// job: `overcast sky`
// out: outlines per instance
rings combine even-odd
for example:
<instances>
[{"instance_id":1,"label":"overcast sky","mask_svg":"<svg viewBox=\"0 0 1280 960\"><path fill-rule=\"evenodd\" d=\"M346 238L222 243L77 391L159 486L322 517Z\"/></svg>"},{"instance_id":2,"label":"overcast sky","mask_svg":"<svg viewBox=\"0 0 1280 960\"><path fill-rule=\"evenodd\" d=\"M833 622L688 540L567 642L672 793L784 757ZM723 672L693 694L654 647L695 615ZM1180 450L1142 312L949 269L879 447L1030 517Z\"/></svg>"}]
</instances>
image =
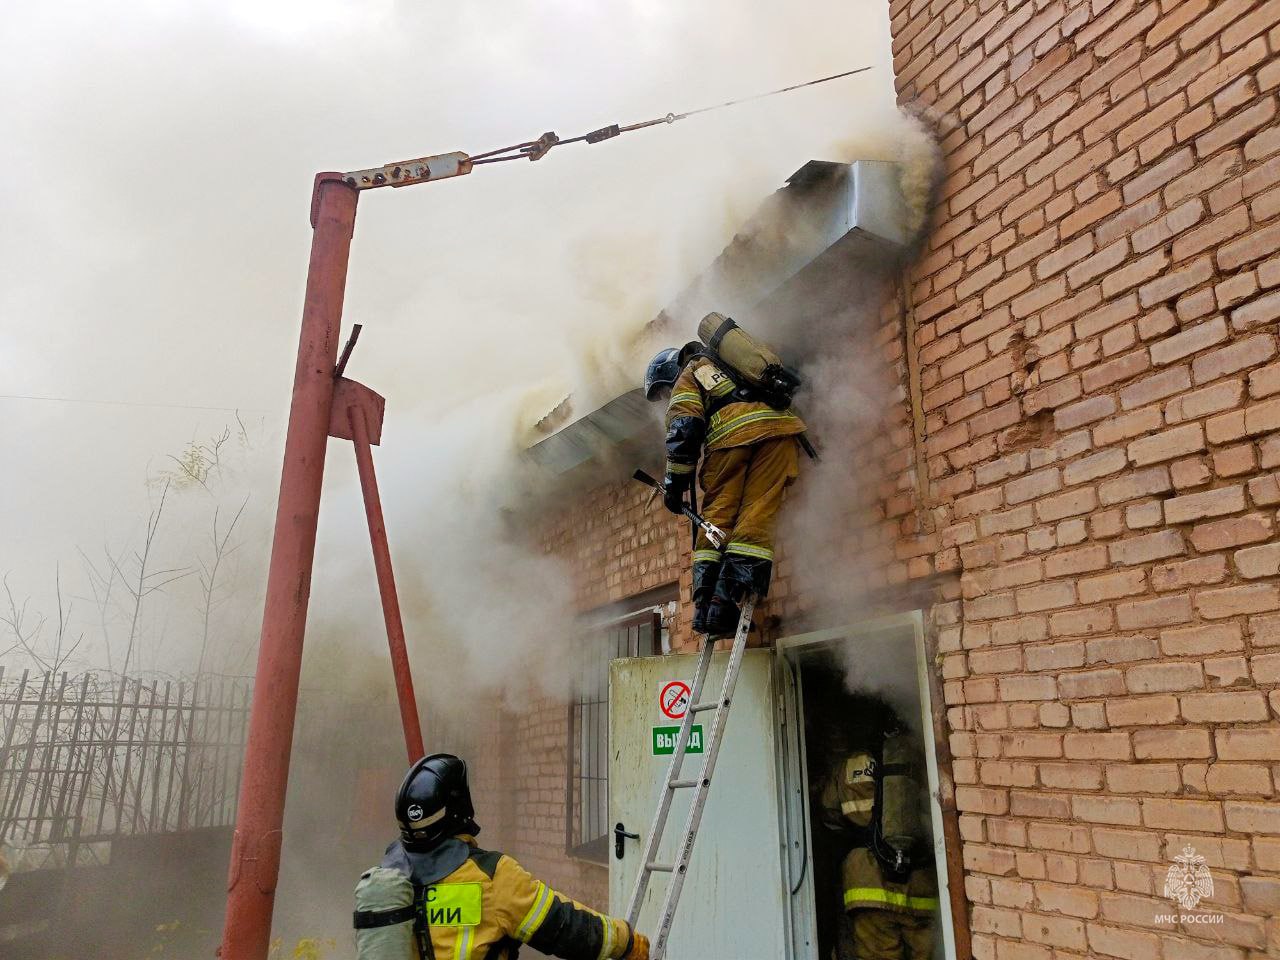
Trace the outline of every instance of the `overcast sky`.
<instances>
[{"instance_id":1,"label":"overcast sky","mask_svg":"<svg viewBox=\"0 0 1280 960\"><path fill-rule=\"evenodd\" d=\"M313 174L456 150L476 153L554 130L562 136L692 108L867 64L877 68L859 77L607 142L553 151L544 161L480 168L468 178L361 196L344 325L366 324L350 373L389 396L385 446L378 454L393 535L407 528L424 471L465 472L469 464L433 451L433 430L463 415L458 403L475 393L545 386L548 397L579 379L586 341L646 320L719 251L756 203L803 163L851 136L893 101L885 0L839 0L786 4L764 0L400 3L383 0L122 0L108 3L54 1L26 6L0 37L3 191L0 195L0 450L0 567L20 591L46 603L55 563L75 567L76 548L136 538L154 492L143 482L187 442L223 429L236 409L261 430L253 456L267 465L247 483L265 509L275 497L280 434L287 408L309 240L308 205ZM362 529L349 452L332 447L320 550L343 550ZM7 399L15 395L118 404Z\"/></svg>"}]
</instances>

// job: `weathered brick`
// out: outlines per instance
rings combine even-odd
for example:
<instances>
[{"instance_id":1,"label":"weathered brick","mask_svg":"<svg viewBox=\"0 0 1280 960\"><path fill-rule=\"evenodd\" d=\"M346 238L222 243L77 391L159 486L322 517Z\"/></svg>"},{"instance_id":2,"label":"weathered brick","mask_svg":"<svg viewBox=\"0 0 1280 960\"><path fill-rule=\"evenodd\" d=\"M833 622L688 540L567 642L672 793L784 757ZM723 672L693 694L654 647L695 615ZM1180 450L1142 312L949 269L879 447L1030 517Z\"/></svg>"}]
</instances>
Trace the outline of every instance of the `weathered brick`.
<instances>
[{"instance_id":1,"label":"weathered brick","mask_svg":"<svg viewBox=\"0 0 1280 960\"><path fill-rule=\"evenodd\" d=\"M1108 546L1112 562L1124 565L1145 564L1157 559L1180 555L1186 552L1181 533L1175 530L1163 530L1154 533L1113 542Z\"/></svg>"},{"instance_id":2,"label":"weathered brick","mask_svg":"<svg viewBox=\"0 0 1280 960\"><path fill-rule=\"evenodd\" d=\"M1274 726L1267 728L1221 729L1214 732L1218 760L1257 760L1280 761L1280 727Z\"/></svg>"},{"instance_id":3,"label":"weathered brick","mask_svg":"<svg viewBox=\"0 0 1280 960\"><path fill-rule=\"evenodd\" d=\"M1083 578L1077 583L1080 602L1086 605L1143 593L1146 589L1146 572L1141 570L1133 570L1103 574L1099 576Z\"/></svg>"},{"instance_id":4,"label":"weathered brick","mask_svg":"<svg viewBox=\"0 0 1280 960\"><path fill-rule=\"evenodd\" d=\"M1122 408L1126 410L1134 409L1187 390L1191 387L1192 382L1189 368L1185 366L1178 366L1148 376L1122 389L1119 394Z\"/></svg>"},{"instance_id":5,"label":"weathered brick","mask_svg":"<svg viewBox=\"0 0 1280 960\"><path fill-rule=\"evenodd\" d=\"M1063 755L1068 759L1097 759L1126 760L1130 759L1130 739L1128 733L1075 733L1069 732L1062 736Z\"/></svg>"},{"instance_id":6,"label":"weathered brick","mask_svg":"<svg viewBox=\"0 0 1280 960\"><path fill-rule=\"evenodd\" d=\"M1106 713L1108 722L1112 727L1131 726L1139 726L1148 727L1159 724L1168 724L1176 722L1179 716L1177 698L1170 695L1127 697L1121 696L1125 691L1122 679L1120 685L1119 696L1110 693L1106 704Z\"/></svg>"},{"instance_id":7,"label":"weathered brick","mask_svg":"<svg viewBox=\"0 0 1280 960\"><path fill-rule=\"evenodd\" d=\"M1145 764L1108 764L1105 769L1106 781L1109 790L1120 793L1178 793L1181 788L1181 778L1176 764Z\"/></svg>"},{"instance_id":8,"label":"weathered brick","mask_svg":"<svg viewBox=\"0 0 1280 960\"><path fill-rule=\"evenodd\" d=\"M1099 485L1098 494L1100 502L1104 505L1109 505L1173 490L1167 466L1156 466L1133 470L1113 480L1106 481Z\"/></svg>"},{"instance_id":9,"label":"weathered brick","mask_svg":"<svg viewBox=\"0 0 1280 960\"><path fill-rule=\"evenodd\" d=\"M1180 697L1181 713L1188 722L1231 723L1258 722L1267 720L1269 715L1265 695L1257 691L1195 693Z\"/></svg>"},{"instance_id":10,"label":"weathered brick","mask_svg":"<svg viewBox=\"0 0 1280 960\"><path fill-rule=\"evenodd\" d=\"M1192 372L1196 384L1202 384L1226 375L1264 363L1276 354L1275 337L1269 334L1262 334L1242 340L1198 357L1193 361Z\"/></svg>"},{"instance_id":11,"label":"weathered brick","mask_svg":"<svg viewBox=\"0 0 1280 960\"><path fill-rule=\"evenodd\" d=\"M1191 540L1196 549L1203 552L1224 549L1265 540L1273 536L1274 526L1272 518L1266 514L1254 513L1238 517L1197 525L1192 529Z\"/></svg>"},{"instance_id":12,"label":"weathered brick","mask_svg":"<svg viewBox=\"0 0 1280 960\"><path fill-rule=\"evenodd\" d=\"M1135 440L1128 445L1127 451L1130 462L1137 466L1141 466L1171 459L1204 449L1204 431L1199 423L1192 423L1170 429L1154 435Z\"/></svg>"},{"instance_id":13,"label":"weathered brick","mask_svg":"<svg viewBox=\"0 0 1280 960\"><path fill-rule=\"evenodd\" d=\"M1098 663L1124 663L1152 659L1159 653L1155 640L1151 637L1138 635L1136 636L1102 637L1086 641L1086 662L1091 664Z\"/></svg>"},{"instance_id":14,"label":"weathered brick","mask_svg":"<svg viewBox=\"0 0 1280 960\"><path fill-rule=\"evenodd\" d=\"M1243 650L1242 630L1238 624L1225 624L1203 625L1164 631L1160 632L1160 646L1164 653L1171 656L1186 656L1205 655Z\"/></svg>"},{"instance_id":15,"label":"weathered brick","mask_svg":"<svg viewBox=\"0 0 1280 960\"><path fill-rule=\"evenodd\" d=\"M1142 812L1144 825L1161 829L1185 830L1209 832L1221 832L1223 828L1223 816L1221 804L1214 802L1157 798L1142 799Z\"/></svg>"},{"instance_id":16,"label":"weathered brick","mask_svg":"<svg viewBox=\"0 0 1280 960\"><path fill-rule=\"evenodd\" d=\"M1198 557L1185 561L1153 567L1150 574L1150 581L1154 590L1161 591L1184 589L1188 587L1219 583L1227 578L1227 566L1225 557L1217 555L1206 557Z\"/></svg>"},{"instance_id":17,"label":"weathered brick","mask_svg":"<svg viewBox=\"0 0 1280 960\"><path fill-rule=\"evenodd\" d=\"M1213 755L1213 744L1208 730L1182 727L1175 728L1136 730L1132 735L1134 754L1137 759L1169 759L1181 761L1198 758L1207 758Z\"/></svg>"},{"instance_id":18,"label":"weathered brick","mask_svg":"<svg viewBox=\"0 0 1280 960\"><path fill-rule=\"evenodd\" d=\"M1149 664L1139 664L1129 667L1126 674L1126 683L1132 693L1157 693L1197 689L1204 686L1203 668L1197 663L1175 662L1160 662Z\"/></svg>"},{"instance_id":19,"label":"weathered brick","mask_svg":"<svg viewBox=\"0 0 1280 960\"><path fill-rule=\"evenodd\" d=\"M1124 450L1120 448L1111 448L1077 460L1065 467L1063 471L1063 478L1066 484L1073 485L1117 473L1127 466L1127 458Z\"/></svg>"},{"instance_id":20,"label":"weathered brick","mask_svg":"<svg viewBox=\"0 0 1280 960\"><path fill-rule=\"evenodd\" d=\"M1270 543L1236 551L1234 555L1234 563L1241 576L1248 579L1280 575L1280 543Z\"/></svg>"},{"instance_id":21,"label":"weathered brick","mask_svg":"<svg viewBox=\"0 0 1280 960\"><path fill-rule=\"evenodd\" d=\"M1195 606L1198 613L1206 619L1219 619L1246 614L1280 609L1280 584L1250 584L1198 592L1195 597Z\"/></svg>"},{"instance_id":22,"label":"weathered brick","mask_svg":"<svg viewBox=\"0 0 1280 960\"><path fill-rule=\"evenodd\" d=\"M1226 322L1221 316L1215 317L1184 332L1152 344L1150 349L1153 362L1158 365L1171 363L1218 343L1227 338Z\"/></svg>"},{"instance_id":23,"label":"weathered brick","mask_svg":"<svg viewBox=\"0 0 1280 960\"><path fill-rule=\"evenodd\" d=\"M1005 501L1011 505L1042 497L1061 489L1060 471L1054 467L1038 471L1008 482L1005 486Z\"/></svg>"},{"instance_id":24,"label":"weathered brick","mask_svg":"<svg viewBox=\"0 0 1280 960\"><path fill-rule=\"evenodd\" d=\"M1181 496L1165 501L1165 519L1168 524L1179 524L1243 511L1246 507L1243 485L1234 485Z\"/></svg>"}]
</instances>

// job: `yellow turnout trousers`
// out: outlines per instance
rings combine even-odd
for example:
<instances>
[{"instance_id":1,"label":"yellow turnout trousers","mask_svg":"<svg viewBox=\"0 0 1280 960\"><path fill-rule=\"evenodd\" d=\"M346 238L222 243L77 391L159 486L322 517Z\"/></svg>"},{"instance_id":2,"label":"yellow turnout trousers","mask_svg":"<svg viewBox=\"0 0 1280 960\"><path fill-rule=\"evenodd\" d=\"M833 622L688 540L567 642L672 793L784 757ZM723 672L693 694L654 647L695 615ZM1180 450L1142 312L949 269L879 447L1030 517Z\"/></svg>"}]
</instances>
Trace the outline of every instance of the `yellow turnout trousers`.
<instances>
[{"instance_id":1,"label":"yellow turnout trousers","mask_svg":"<svg viewBox=\"0 0 1280 960\"><path fill-rule=\"evenodd\" d=\"M700 481L704 496L701 507L704 518L727 533L727 541L722 551L715 549L700 529L695 545L694 562L724 563L723 577L745 583L760 597L767 591L773 559L777 517L785 488L798 477L798 443L793 435L762 440L747 445L714 450L706 454L700 474Z\"/></svg>"},{"instance_id":2,"label":"yellow turnout trousers","mask_svg":"<svg viewBox=\"0 0 1280 960\"><path fill-rule=\"evenodd\" d=\"M908 914L876 909L856 909L848 914L853 958L857 960L929 960L933 950L933 916Z\"/></svg>"}]
</instances>

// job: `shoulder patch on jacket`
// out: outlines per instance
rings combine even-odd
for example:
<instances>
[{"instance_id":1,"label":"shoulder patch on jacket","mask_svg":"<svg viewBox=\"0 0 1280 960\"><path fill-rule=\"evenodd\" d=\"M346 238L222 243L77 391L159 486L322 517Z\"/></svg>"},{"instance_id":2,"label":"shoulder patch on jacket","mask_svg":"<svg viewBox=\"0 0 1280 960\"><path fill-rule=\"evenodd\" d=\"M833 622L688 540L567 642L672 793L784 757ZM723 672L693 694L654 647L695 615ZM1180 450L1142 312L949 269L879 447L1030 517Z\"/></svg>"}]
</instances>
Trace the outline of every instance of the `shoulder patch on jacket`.
<instances>
[{"instance_id":1,"label":"shoulder patch on jacket","mask_svg":"<svg viewBox=\"0 0 1280 960\"><path fill-rule=\"evenodd\" d=\"M875 759L868 753L859 753L847 758L845 768L845 784L852 784L874 780L876 769Z\"/></svg>"},{"instance_id":2,"label":"shoulder patch on jacket","mask_svg":"<svg viewBox=\"0 0 1280 960\"><path fill-rule=\"evenodd\" d=\"M728 381L727 376L713 363L707 362L698 365L694 372L694 377L703 389L709 391Z\"/></svg>"},{"instance_id":3,"label":"shoulder patch on jacket","mask_svg":"<svg viewBox=\"0 0 1280 960\"><path fill-rule=\"evenodd\" d=\"M476 848L471 853L469 859L473 861L478 868L482 870L489 879L493 879L503 854L495 851L489 851Z\"/></svg>"}]
</instances>

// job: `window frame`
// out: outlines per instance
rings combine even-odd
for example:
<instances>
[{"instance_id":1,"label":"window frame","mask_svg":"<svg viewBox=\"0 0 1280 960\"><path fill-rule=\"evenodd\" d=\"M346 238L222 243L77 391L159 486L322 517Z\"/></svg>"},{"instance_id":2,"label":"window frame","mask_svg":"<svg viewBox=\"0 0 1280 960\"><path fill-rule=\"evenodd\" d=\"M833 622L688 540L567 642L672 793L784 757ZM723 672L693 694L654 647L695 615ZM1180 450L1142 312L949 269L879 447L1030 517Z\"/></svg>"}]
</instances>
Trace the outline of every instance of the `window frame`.
<instances>
[{"instance_id":1,"label":"window frame","mask_svg":"<svg viewBox=\"0 0 1280 960\"><path fill-rule=\"evenodd\" d=\"M678 595L674 586L659 591L660 597L638 597L612 608L630 611L589 623L580 636L580 649L589 650L593 642L604 647L604 685L596 694L599 699L583 700L582 675L575 676L569 695L566 715L565 847L567 857L607 867L612 836L608 820L608 662L621 657L658 656L668 652L668 615ZM584 784L589 781L599 782L603 791L603 820L599 834L583 842L584 808L587 801ZM580 732L589 723L596 724L595 743L602 753L595 771L582 775L584 748ZM648 652L641 652L644 627L649 627L651 640ZM584 720L585 707L594 707L592 720Z\"/></svg>"}]
</instances>

